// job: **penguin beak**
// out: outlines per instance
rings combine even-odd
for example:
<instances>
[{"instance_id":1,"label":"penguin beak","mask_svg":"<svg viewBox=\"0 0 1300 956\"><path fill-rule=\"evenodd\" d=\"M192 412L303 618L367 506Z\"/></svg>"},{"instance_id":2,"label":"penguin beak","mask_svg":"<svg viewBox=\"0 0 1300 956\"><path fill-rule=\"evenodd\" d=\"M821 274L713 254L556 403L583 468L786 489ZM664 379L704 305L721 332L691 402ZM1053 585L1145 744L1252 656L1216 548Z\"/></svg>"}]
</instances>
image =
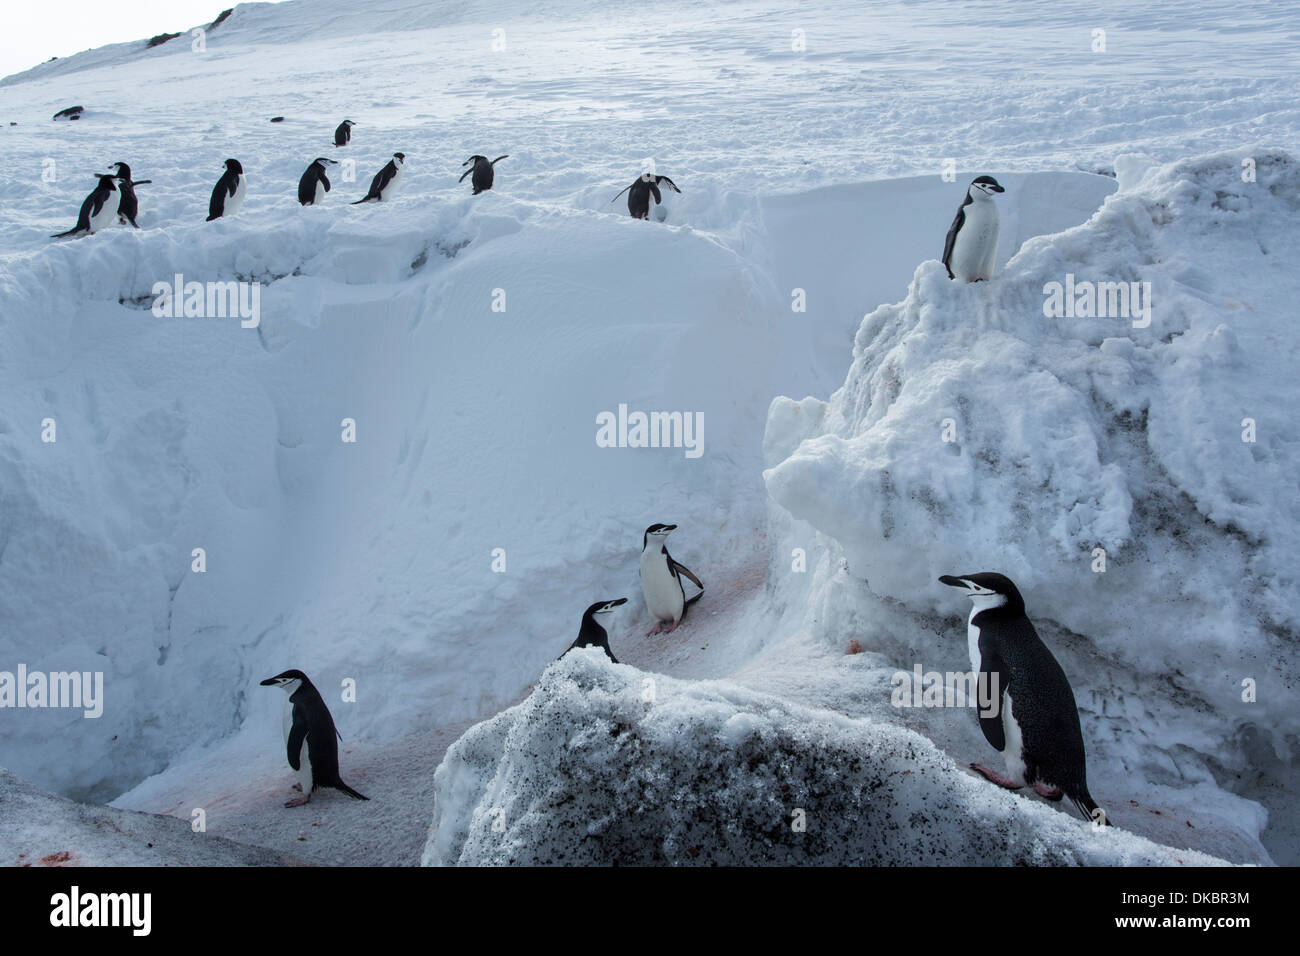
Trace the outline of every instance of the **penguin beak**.
<instances>
[{"instance_id":1,"label":"penguin beak","mask_svg":"<svg viewBox=\"0 0 1300 956\"><path fill-rule=\"evenodd\" d=\"M277 678L273 677L264 680L260 682L260 686L280 686L280 682Z\"/></svg>"},{"instance_id":2,"label":"penguin beak","mask_svg":"<svg viewBox=\"0 0 1300 956\"><path fill-rule=\"evenodd\" d=\"M991 190L997 193L1001 193L1005 192L1005 188L999 185L994 184L989 186Z\"/></svg>"},{"instance_id":3,"label":"penguin beak","mask_svg":"<svg viewBox=\"0 0 1300 956\"><path fill-rule=\"evenodd\" d=\"M952 587L958 587L969 590L969 584L965 581L952 575L945 575L938 578L939 582Z\"/></svg>"}]
</instances>

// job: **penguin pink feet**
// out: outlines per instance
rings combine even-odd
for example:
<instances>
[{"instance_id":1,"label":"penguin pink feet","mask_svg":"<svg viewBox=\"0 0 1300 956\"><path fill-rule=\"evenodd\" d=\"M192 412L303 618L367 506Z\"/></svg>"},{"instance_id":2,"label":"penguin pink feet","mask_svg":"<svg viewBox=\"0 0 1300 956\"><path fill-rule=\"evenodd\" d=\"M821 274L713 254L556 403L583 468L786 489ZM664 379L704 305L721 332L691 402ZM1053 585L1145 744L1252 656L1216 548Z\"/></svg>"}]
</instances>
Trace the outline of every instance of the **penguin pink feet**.
<instances>
[{"instance_id":1,"label":"penguin pink feet","mask_svg":"<svg viewBox=\"0 0 1300 956\"><path fill-rule=\"evenodd\" d=\"M980 764L971 763L970 767L988 780L1004 788L1011 790L1019 790L1024 784L1017 784L1009 778Z\"/></svg>"},{"instance_id":2,"label":"penguin pink feet","mask_svg":"<svg viewBox=\"0 0 1300 956\"><path fill-rule=\"evenodd\" d=\"M646 632L647 636L655 635L660 633L664 623L660 621L656 621L655 626L650 630Z\"/></svg>"},{"instance_id":3,"label":"penguin pink feet","mask_svg":"<svg viewBox=\"0 0 1300 956\"><path fill-rule=\"evenodd\" d=\"M286 808L296 807L307 804L310 799L310 795L303 795L291 799L284 804Z\"/></svg>"},{"instance_id":4,"label":"penguin pink feet","mask_svg":"<svg viewBox=\"0 0 1300 956\"><path fill-rule=\"evenodd\" d=\"M1060 801L1063 797L1063 791L1058 787L1048 786L1040 782L1034 782L1033 788L1037 794L1051 801Z\"/></svg>"},{"instance_id":5,"label":"penguin pink feet","mask_svg":"<svg viewBox=\"0 0 1300 956\"><path fill-rule=\"evenodd\" d=\"M665 633L671 633L676 630L679 625L680 625L680 621L676 621L665 628Z\"/></svg>"}]
</instances>

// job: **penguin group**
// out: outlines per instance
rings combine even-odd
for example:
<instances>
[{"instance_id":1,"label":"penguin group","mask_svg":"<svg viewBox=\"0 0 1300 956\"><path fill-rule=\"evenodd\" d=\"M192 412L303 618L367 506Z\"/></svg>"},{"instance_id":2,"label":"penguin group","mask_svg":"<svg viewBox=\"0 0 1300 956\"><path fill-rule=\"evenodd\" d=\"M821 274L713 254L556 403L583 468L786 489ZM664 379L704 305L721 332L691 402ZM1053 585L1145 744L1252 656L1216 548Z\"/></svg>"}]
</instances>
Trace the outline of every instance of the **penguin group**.
<instances>
[{"instance_id":1,"label":"penguin group","mask_svg":"<svg viewBox=\"0 0 1300 956\"><path fill-rule=\"evenodd\" d=\"M77 223L72 229L50 236L54 238L76 237L93 234L106 226L119 221L137 228L138 202L133 187L153 182L149 180L132 180L130 168L126 163L115 163L113 176L100 175L96 186L83 203ZM247 183L241 162L232 158L225 160L225 170L212 190L206 221L234 217L244 204ZM329 166L338 165L338 160L318 155L307 167L298 181L297 198L301 206L320 205L332 188L327 172ZM648 219L651 204L663 202L658 186L662 183L677 192L682 192L668 177L644 175L618 195L631 189L628 206L632 218ZM366 195L350 204L391 201L396 192L406 161L406 154L398 151L373 177ZM458 183L471 176L472 196L493 189L496 164L508 158L508 153L491 160L476 153L462 164L466 168ZM347 147L351 142L354 121L345 118L334 130L333 142L336 147Z\"/></svg>"},{"instance_id":2,"label":"penguin group","mask_svg":"<svg viewBox=\"0 0 1300 956\"><path fill-rule=\"evenodd\" d=\"M1068 799L1088 821L1110 825L1088 790L1084 743L1075 698L1066 674L1027 618L1024 600L1015 584L1001 573L987 572L940 576L939 582L961 590L973 603L967 625L968 655L981 692L979 726L987 742L1004 756L1005 773L974 762L970 768L994 785L1013 790L1029 786L1047 800ZM307 803L315 789L334 788L359 801L369 799L342 781L338 760L338 732L322 695L303 672L292 668L260 683L286 691L283 725L287 761L298 776L300 795L286 802L287 808ZM994 276L1000 229L995 197L1006 191L992 176L980 175L970 182L946 236L941 261L951 280L985 282ZM678 526L656 522L643 531L638 570L645 606L653 624L646 636L673 633L705 590L700 578L670 555L665 542ZM118 222L138 228L139 202L134 189L152 180L133 180L130 164L116 161L83 201L75 227L51 238L89 235ZM628 598L597 600L582 611L578 635L564 652L598 646L613 664L618 662L609 641L609 621ZM230 157L210 196L207 221L236 216L246 199L247 182L241 161ZM682 193L670 177L645 172L609 201L626 194L630 217L646 221L663 199L661 187ZM332 189L327 169L339 161L318 155L298 179L297 199L302 206L320 205ZM399 150L373 177L365 195L351 204L392 201L403 174L407 155ZM470 176L473 196L494 188L495 168L508 154L492 159L477 153L464 162L460 183ZM344 120L334 131L334 146L349 146L355 122Z\"/></svg>"}]
</instances>

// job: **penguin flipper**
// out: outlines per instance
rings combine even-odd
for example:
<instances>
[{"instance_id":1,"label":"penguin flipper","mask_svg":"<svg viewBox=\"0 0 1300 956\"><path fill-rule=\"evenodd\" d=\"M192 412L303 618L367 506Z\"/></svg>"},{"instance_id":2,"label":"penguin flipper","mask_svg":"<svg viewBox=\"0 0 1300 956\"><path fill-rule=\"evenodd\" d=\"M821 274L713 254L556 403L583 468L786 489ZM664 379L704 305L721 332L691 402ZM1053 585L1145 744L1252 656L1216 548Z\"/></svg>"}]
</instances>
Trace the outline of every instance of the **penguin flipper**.
<instances>
[{"instance_id":1,"label":"penguin flipper","mask_svg":"<svg viewBox=\"0 0 1300 956\"><path fill-rule=\"evenodd\" d=\"M957 235L965 220L964 204L959 209L947 234L943 254L941 260L947 271L950 279L955 278L950 266L951 258Z\"/></svg>"},{"instance_id":2,"label":"penguin flipper","mask_svg":"<svg viewBox=\"0 0 1300 956\"><path fill-rule=\"evenodd\" d=\"M491 161L491 165L495 166L494 165L504 159L508 158L509 154L505 154Z\"/></svg>"},{"instance_id":3,"label":"penguin flipper","mask_svg":"<svg viewBox=\"0 0 1300 956\"><path fill-rule=\"evenodd\" d=\"M298 772L301 768L300 757L302 746L307 734L307 723L304 715L299 715L297 705L294 709L293 725L287 739L287 750L288 762L293 770Z\"/></svg>"},{"instance_id":4,"label":"penguin flipper","mask_svg":"<svg viewBox=\"0 0 1300 956\"><path fill-rule=\"evenodd\" d=\"M613 197L610 201L611 205L615 201L622 195L629 190L635 185L635 180L634 183L626 187Z\"/></svg>"},{"instance_id":5,"label":"penguin flipper","mask_svg":"<svg viewBox=\"0 0 1300 956\"><path fill-rule=\"evenodd\" d=\"M324 186L326 192L330 192L331 186L330 181L323 171L320 176L320 180Z\"/></svg>"},{"instance_id":6,"label":"penguin flipper","mask_svg":"<svg viewBox=\"0 0 1300 956\"><path fill-rule=\"evenodd\" d=\"M1000 656L987 650L981 641L980 652L981 658L977 686L977 702L980 728L988 741L997 751L1004 752L1006 744L1003 722L1003 711L1010 682L1010 673Z\"/></svg>"},{"instance_id":7,"label":"penguin flipper","mask_svg":"<svg viewBox=\"0 0 1300 956\"><path fill-rule=\"evenodd\" d=\"M458 181L459 182L463 182L464 179L474 171L472 167L466 170L462 175Z\"/></svg>"},{"instance_id":8,"label":"penguin flipper","mask_svg":"<svg viewBox=\"0 0 1300 956\"><path fill-rule=\"evenodd\" d=\"M662 203L662 195L656 183L649 183L649 188L654 197L656 204Z\"/></svg>"}]
</instances>

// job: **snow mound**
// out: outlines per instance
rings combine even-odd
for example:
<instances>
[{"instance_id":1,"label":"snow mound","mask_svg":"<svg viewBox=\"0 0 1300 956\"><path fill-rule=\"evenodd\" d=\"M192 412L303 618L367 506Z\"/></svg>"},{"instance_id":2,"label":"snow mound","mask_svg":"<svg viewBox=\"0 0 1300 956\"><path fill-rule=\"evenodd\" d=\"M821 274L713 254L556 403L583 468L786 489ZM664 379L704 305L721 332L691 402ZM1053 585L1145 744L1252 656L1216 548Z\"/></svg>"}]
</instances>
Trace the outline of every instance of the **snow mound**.
<instances>
[{"instance_id":1,"label":"snow mound","mask_svg":"<svg viewBox=\"0 0 1300 956\"><path fill-rule=\"evenodd\" d=\"M299 865L293 857L263 848L248 846L224 838L194 832L189 823L172 817L86 805L43 792L0 767L0 861L12 866L166 866Z\"/></svg>"},{"instance_id":2,"label":"snow mound","mask_svg":"<svg viewBox=\"0 0 1300 956\"><path fill-rule=\"evenodd\" d=\"M953 283L936 260L918 266L906 299L868 314L858 330L847 380L828 402L774 400L765 437L766 482L791 546L807 545L806 526L821 534L823 572L807 602L829 623L846 592L827 590L843 564L881 600L897 604L917 617L966 614L965 604L934 581L938 574L997 569L1017 581L1034 621L1051 621L1071 647L1071 672L1090 740L1104 739L1119 772L1184 784L1215 775L1230 789L1240 774L1277 780L1293 773L1285 740L1300 728L1293 702L1300 615L1300 486L1294 478L1300 428L1291 412L1300 398L1294 337L1286 333L1300 289L1295 223L1300 207L1300 165L1286 152L1260 149L1197 158L1136 173L1083 226L1029 240L990 283ZM1143 283L1151 317L1047 317L1056 283L1082 297L1083 283ZM958 663L965 647L939 650L924 627L902 638L925 661ZM1209 756L1178 765L1184 747ZM824 623L819 634L833 643L845 636ZM1141 694L1126 702L1121 687Z\"/></svg>"},{"instance_id":3,"label":"snow mound","mask_svg":"<svg viewBox=\"0 0 1300 956\"><path fill-rule=\"evenodd\" d=\"M1168 849L1115 828L1101 829L970 778L924 737L902 728L797 706L724 682L686 682L609 663L598 650L574 652L546 669L529 699L475 727L451 747L435 775L435 809L423 864L623 864L983 864L1214 865L1222 861L1200 853Z\"/></svg>"}]
</instances>

